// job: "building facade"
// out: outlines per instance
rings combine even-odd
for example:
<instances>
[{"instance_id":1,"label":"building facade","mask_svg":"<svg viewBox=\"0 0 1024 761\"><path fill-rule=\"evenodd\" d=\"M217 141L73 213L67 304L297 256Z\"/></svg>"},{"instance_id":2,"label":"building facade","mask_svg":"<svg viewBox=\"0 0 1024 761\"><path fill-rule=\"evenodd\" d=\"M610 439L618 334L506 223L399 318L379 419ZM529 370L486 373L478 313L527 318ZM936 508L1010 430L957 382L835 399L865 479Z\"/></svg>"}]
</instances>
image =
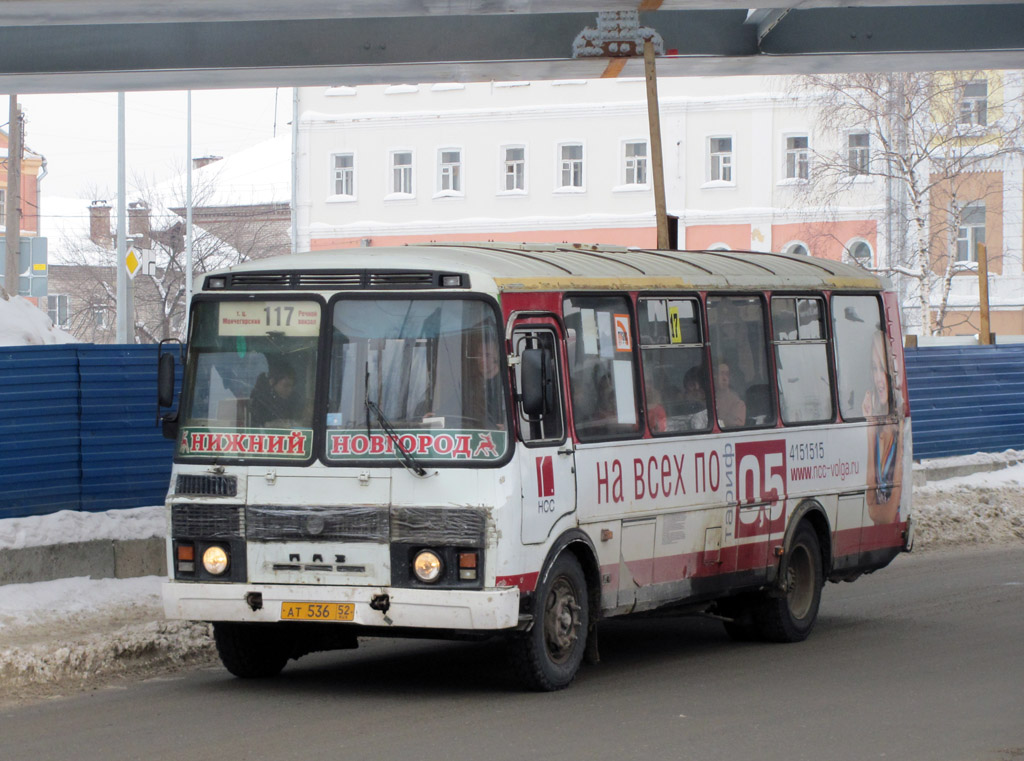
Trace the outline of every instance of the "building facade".
<instances>
[{"instance_id":1,"label":"building facade","mask_svg":"<svg viewBox=\"0 0 1024 761\"><path fill-rule=\"evenodd\" d=\"M644 80L628 79L301 89L297 158L299 247L316 250L363 245L388 245L441 239L603 243L652 247L656 242L650 141ZM742 250L796 250L836 259L851 251L862 257L876 256L881 205L868 186L839 214L829 216L800 202L800 191L808 173L812 118L803 100L786 91L784 80L764 78L700 78L659 81L667 207L675 222L678 248L726 248Z\"/></svg>"},{"instance_id":2,"label":"building facade","mask_svg":"<svg viewBox=\"0 0 1024 761\"><path fill-rule=\"evenodd\" d=\"M454 83L300 89L298 138L295 153L297 248L312 250L405 244L437 240L604 243L653 248L657 239L645 82L637 78L530 82ZM901 277L893 254L901 231L893 224L892 185L870 170L879 148L871 131L854 123L842 131L820 132L815 103L788 78L725 77L658 80L666 203L676 248L786 251L860 263ZM986 186L987 206L966 216L976 228L981 217L992 261L999 261L990 284L994 331L1024 333L1020 158L1005 157L997 163L998 189ZM959 269L945 298L949 309L963 312L946 332L977 332L978 290L968 265ZM815 154L827 148L848 161L847 181L825 201L810 188ZM1002 82L1006 102L1019 102L1019 73L1009 73ZM964 95L974 119L986 108L979 87Z\"/></svg>"}]
</instances>

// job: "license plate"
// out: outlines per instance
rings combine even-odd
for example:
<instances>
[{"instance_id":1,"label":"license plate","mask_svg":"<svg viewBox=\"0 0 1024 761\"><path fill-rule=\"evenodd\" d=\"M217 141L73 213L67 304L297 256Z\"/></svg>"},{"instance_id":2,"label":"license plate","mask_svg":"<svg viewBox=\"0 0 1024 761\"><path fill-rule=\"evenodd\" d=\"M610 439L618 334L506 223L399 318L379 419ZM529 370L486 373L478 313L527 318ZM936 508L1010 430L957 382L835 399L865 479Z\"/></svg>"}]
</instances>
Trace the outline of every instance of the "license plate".
<instances>
[{"instance_id":1,"label":"license plate","mask_svg":"<svg viewBox=\"0 0 1024 761\"><path fill-rule=\"evenodd\" d=\"M354 621L355 604L351 603L296 602L286 601L281 604L281 619L288 620L337 621Z\"/></svg>"}]
</instances>

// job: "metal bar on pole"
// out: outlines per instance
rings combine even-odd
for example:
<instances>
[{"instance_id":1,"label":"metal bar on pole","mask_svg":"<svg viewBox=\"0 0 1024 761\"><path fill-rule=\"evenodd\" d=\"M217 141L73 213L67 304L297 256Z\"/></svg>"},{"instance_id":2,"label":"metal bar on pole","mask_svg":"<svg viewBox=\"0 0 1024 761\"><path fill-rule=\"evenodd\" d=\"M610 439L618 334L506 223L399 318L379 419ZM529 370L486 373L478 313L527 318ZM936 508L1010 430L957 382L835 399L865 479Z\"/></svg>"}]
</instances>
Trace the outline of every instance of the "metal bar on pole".
<instances>
[{"instance_id":1,"label":"metal bar on pole","mask_svg":"<svg viewBox=\"0 0 1024 761\"><path fill-rule=\"evenodd\" d=\"M21 207L21 125L20 110L18 106L17 95L11 93L9 113L7 175L5 220L6 230L6 247L4 285L10 296L17 296L19 291L19 262L21 219L20 211Z\"/></svg>"},{"instance_id":2,"label":"metal bar on pole","mask_svg":"<svg viewBox=\"0 0 1024 761\"><path fill-rule=\"evenodd\" d=\"M185 276L186 291L185 306L185 318L187 322L193 291L193 202L192 179L192 106L191 89L187 95L187 169L186 174L187 178L186 187L186 245Z\"/></svg>"},{"instance_id":3,"label":"metal bar on pole","mask_svg":"<svg viewBox=\"0 0 1024 761\"><path fill-rule=\"evenodd\" d=\"M658 101L654 49L652 40L644 40L644 50L645 72L647 87L647 97L655 203L657 234L657 248L667 250L670 246L665 192L660 121L660 111Z\"/></svg>"},{"instance_id":4,"label":"metal bar on pole","mask_svg":"<svg viewBox=\"0 0 1024 761\"><path fill-rule=\"evenodd\" d=\"M988 272L986 243L978 243L977 247L980 317L980 331L979 342L983 345L988 345L992 343L992 337L990 325L990 314L988 290Z\"/></svg>"}]
</instances>

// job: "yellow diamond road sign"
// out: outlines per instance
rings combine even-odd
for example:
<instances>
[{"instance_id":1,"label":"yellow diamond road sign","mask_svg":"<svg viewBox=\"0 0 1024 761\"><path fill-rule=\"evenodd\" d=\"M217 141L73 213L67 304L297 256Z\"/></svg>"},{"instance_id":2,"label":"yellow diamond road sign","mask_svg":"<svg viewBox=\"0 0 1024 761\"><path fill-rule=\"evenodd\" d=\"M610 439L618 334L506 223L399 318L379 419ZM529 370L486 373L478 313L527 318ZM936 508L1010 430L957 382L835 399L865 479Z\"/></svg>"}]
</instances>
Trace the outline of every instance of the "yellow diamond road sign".
<instances>
[{"instance_id":1,"label":"yellow diamond road sign","mask_svg":"<svg viewBox=\"0 0 1024 761\"><path fill-rule=\"evenodd\" d=\"M136 275L142 268L142 260L141 258L134 248L129 248L126 255L125 260L127 272L130 278L134 279Z\"/></svg>"}]
</instances>

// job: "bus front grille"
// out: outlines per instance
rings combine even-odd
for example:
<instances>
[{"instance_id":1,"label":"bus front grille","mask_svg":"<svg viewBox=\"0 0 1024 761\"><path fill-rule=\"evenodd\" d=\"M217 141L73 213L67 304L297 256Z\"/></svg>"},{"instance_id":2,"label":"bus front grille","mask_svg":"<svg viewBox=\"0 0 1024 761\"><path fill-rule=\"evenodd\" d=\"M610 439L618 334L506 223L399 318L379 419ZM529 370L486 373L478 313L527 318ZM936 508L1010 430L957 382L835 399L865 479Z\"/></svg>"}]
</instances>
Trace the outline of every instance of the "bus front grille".
<instances>
[{"instance_id":1,"label":"bus front grille","mask_svg":"<svg viewBox=\"0 0 1024 761\"><path fill-rule=\"evenodd\" d=\"M215 496L232 497L237 496L237 478L233 476L192 474L179 474L176 479L175 495Z\"/></svg>"},{"instance_id":2,"label":"bus front grille","mask_svg":"<svg viewBox=\"0 0 1024 761\"><path fill-rule=\"evenodd\" d=\"M246 513L247 539L265 541L295 540L306 541L360 542L384 543L388 542L388 509L384 507L361 506L322 507L314 506L248 506Z\"/></svg>"},{"instance_id":3,"label":"bus front grille","mask_svg":"<svg viewBox=\"0 0 1024 761\"><path fill-rule=\"evenodd\" d=\"M487 520L486 512L478 509L462 508L396 507L391 511L391 542L410 544L428 544L473 547L483 547Z\"/></svg>"},{"instance_id":4,"label":"bus front grille","mask_svg":"<svg viewBox=\"0 0 1024 761\"><path fill-rule=\"evenodd\" d=\"M214 539L241 538L244 530L243 521L243 512L241 506L210 505L193 504L189 505L173 505L172 510L172 525L171 529L173 538L191 538Z\"/></svg>"}]
</instances>

